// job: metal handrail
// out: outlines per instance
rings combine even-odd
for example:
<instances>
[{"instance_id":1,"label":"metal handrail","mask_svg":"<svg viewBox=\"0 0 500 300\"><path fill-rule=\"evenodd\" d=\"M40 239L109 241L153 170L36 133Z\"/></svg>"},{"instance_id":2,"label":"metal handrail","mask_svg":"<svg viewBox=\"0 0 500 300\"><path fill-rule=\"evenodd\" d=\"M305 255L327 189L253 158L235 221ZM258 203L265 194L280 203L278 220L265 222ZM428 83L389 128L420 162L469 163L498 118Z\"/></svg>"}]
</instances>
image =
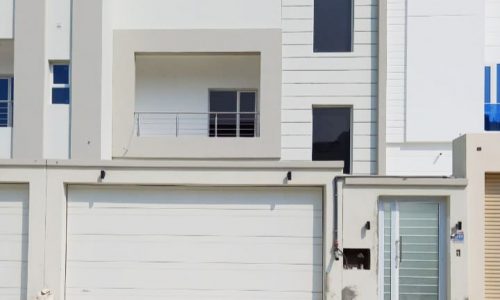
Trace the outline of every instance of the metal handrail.
<instances>
[{"instance_id":1,"label":"metal handrail","mask_svg":"<svg viewBox=\"0 0 500 300\"><path fill-rule=\"evenodd\" d=\"M135 111L134 116L136 125L135 129L137 136L146 135L167 135L179 137L185 135L202 135L212 137L259 137L259 112L182 112L160 111Z\"/></svg>"}]
</instances>

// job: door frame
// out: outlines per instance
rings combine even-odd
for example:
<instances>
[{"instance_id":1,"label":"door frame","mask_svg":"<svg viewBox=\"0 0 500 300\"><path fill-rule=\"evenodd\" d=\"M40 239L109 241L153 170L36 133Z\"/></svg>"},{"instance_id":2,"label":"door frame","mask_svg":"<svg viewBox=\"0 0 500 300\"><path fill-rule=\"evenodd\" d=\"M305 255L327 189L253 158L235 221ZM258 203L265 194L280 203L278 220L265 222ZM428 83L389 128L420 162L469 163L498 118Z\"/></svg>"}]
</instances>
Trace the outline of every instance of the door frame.
<instances>
[{"instance_id":1,"label":"door frame","mask_svg":"<svg viewBox=\"0 0 500 300\"><path fill-rule=\"evenodd\" d=\"M434 203L438 203L438 247L439 251L438 256L439 260L438 269L438 300L446 300L448 286L447 281L448 276L447 271L447 256L449 247L446 228L447 228L447 203L443 197L437 196L403 196L397 197L393 196L385 197L379 197L377 214L378 218L378 300L384 300L384 209L383 204L388 202L391 203L391 220L395 220L396 226L391 226L391 261L394 259L393 254L395 249L394 237L399 236L399 208L398 204L401 202L413 202ZM391 299L393 294L399 295L399 280L398 276L391 276ZM391 300L398 300L397 298Z\"/></svg>"}]
</instances>

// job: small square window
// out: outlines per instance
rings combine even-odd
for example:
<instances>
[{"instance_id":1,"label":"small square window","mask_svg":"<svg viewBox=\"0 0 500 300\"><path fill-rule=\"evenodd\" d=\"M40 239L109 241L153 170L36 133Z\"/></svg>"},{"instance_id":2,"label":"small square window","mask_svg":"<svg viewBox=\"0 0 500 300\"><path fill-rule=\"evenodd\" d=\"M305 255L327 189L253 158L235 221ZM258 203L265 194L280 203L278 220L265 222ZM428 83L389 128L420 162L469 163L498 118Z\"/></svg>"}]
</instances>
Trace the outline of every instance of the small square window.
<instances>
[{"instance_id":1,"label":"small square window","mask_svg":"<svg viewBox=\"0 0 500 300\"><path fill-rule=\"evenodd\" d=\"M53 65L53 83L56 84L69 84L69 65Z\"/></svg>"},{"instance_id":2,"label":"small square window","mask_svg":"<svg viewBox=\"0 0 500 300\"><path fill-rule=\"evenodd\" d=\"M61 88L52 88L52 103L55 104L69 104L70 102L70 88L68 87L65 87Z\"/></svg>"},{"instance_id":3,"label":"small square window","mask_svg":"<svg viewBox=\"0 0 500 300\"><path fill-rule=\"evenodd\" d=\"M51 84L51 89L52 93L51 98L52 100L52 104L70 104L70 77L69 72L70 68L69 64L61 63L52 63L51 66L51 77L52 75Z\"/></svg>"}]
</instances>

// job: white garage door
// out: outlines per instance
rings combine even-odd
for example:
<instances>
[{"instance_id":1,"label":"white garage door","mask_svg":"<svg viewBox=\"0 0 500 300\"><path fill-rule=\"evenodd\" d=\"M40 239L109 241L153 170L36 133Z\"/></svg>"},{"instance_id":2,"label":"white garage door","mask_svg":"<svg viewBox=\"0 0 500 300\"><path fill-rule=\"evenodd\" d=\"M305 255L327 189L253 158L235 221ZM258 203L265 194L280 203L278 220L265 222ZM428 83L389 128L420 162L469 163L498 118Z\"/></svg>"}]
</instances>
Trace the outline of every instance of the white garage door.
<instances>
[{"instance_id":1,"label":"white garage door","mask_svg":"<svg viewBox=\"0 0 500 300\"><path fill-rule=\"evenodd\" d=\"M97 187L71 186L69 190L66 295L66 300L91 299L239 299L272 299L317 300L322 299L322 190L315 188L200 188L148 187Z\"/></svg>"},{"instance_id":2,"label":"white garage door","mask_svg":"<svg viewBox=\"0 0 500 300\"><path fill-rule=\"evenodd\" d=\"M5 300L15 300L26 299L27 268L28 224L28 187L25 185L0 185L0 299Z\"/></svg>"}]
</instances>

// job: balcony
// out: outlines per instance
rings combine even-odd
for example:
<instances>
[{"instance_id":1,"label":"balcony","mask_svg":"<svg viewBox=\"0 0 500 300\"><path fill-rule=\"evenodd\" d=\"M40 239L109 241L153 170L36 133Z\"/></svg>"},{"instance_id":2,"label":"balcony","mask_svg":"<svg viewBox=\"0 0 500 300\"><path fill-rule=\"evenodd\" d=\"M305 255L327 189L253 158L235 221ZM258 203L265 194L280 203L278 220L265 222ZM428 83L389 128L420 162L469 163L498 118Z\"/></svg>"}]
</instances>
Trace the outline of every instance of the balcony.
<instances>
[{"instance_id":1,"label":"balcony","mask_svg":"<svg viewBox=\"0 0 500 300\"><path fill-rule=\"evenodd\" d=\"M280 157L281 57L281 31L273 29L204 29L194 30L115 30L113 42L113 158L203 159L276 159Z\"/></svg>"}]
</instances>

